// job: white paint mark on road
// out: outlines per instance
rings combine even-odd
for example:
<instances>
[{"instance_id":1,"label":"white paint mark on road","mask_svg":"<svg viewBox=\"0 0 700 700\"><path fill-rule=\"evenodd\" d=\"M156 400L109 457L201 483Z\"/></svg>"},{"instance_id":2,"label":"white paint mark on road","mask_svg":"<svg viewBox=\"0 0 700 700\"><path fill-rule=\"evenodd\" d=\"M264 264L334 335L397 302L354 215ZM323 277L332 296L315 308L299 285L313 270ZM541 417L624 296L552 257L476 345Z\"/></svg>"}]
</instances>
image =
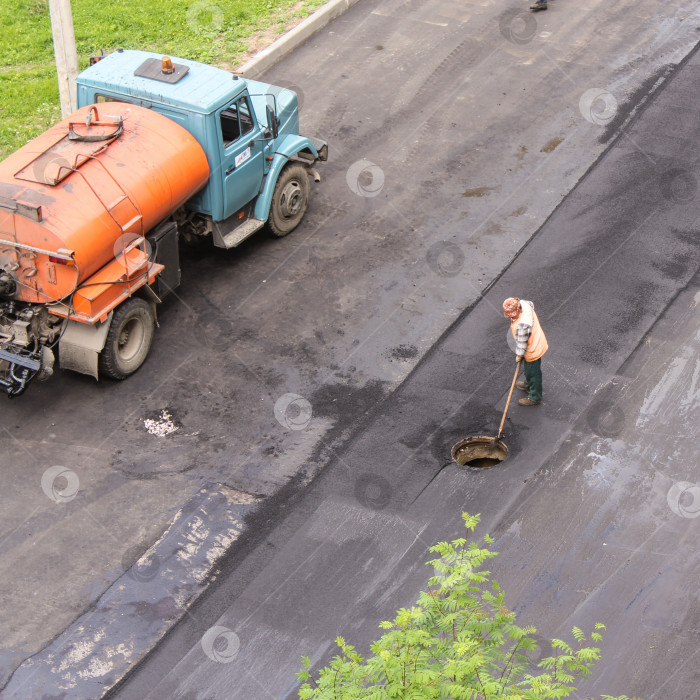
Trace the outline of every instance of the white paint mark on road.
<instances>
[{"instance_id":1,"label":"white paint mark on road","mask_svg":"<svg viewBox=\"0 0 700 700\"><path fill-rule=\"evenodd\" d=\"M671 407L673 411L683 415L697 404L697 378L700 365L695 356L695 349L689 345L680 355L672 360L661 381L655 385L647 395L641 408L637 427L642 428L647 423ZM691 387L692 391L687 391L687 387Z\"/></svg>"}]
</instances>

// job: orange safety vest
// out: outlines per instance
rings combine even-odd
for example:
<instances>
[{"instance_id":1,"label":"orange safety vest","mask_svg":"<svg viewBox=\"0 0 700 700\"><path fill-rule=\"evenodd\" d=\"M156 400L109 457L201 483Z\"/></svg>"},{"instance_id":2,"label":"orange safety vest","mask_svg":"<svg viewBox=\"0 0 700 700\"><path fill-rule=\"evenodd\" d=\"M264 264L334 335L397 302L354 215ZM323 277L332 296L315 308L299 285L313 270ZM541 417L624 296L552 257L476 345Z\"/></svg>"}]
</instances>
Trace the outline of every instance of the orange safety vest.
<instances>
[{"instance_id":1,"label":"orange safety vest","mask_svg":"<svg viewBox=\"0 0 700 700\"><path fill-rule=\"evenodd\" d=\"M521 300L521 313L517 319L511 319L511 331L515 339L517 325L521 323L532 326L531 332L524 357L525 361L532 362L542 357L548 349L548 344L546 338L534 309L534 305L531 301Z\"/></svg>"}]
</instances>

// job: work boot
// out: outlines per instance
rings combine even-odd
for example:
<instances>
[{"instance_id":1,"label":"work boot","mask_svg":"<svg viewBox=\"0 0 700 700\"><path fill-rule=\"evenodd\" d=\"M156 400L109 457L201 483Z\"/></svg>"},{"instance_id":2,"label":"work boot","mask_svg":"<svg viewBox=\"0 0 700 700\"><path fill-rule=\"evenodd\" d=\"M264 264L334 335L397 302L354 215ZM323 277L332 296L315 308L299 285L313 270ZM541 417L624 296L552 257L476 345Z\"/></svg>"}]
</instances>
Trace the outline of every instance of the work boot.
<instances>
[{"instance_id":1,"label":"work boot","mask_svg":"<svg viewBox=\"0 0 700 700\"><path fill-rule=\"evenodd\" d=\"M529 391L529 387L526 381L522 380L517 382L516 386L519 390L527 392Z\"/></svg>"},{"instance_id":2,"label":"work boot","mask_svg":"<svg viewBox=\"0 0 700 700\"><path fill-rule=\"evenodd\" d=\"M518 401L519 405L527 406L531 406L540 404L542 402L540 401L533 401L528 397L524 398L523 398Z\"/></svg>"},{"instance_id":3,"label":"work boot","mask_svg":"<svg viewBox=\"0 0 700 700\"><path fill-rule=\"evenodd\" d=\"M534 11L547 10L547 4L546 0L544 1L540 1L538 0L538 1L531 5L530 4L530 9Z\"/></svg>"}]
</instances>

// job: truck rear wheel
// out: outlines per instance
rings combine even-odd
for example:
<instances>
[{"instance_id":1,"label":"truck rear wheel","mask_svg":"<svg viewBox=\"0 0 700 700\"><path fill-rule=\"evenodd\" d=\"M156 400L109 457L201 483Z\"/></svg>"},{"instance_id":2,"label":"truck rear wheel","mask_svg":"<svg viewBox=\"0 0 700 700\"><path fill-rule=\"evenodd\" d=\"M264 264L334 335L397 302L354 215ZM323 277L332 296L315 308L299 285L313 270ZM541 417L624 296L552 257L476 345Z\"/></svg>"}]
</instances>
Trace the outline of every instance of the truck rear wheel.
<instances>
[{"instance_id":1,"label":"truck rear wheel","mask_svg":"<svg viewBox=\"0 0 700 700\"><path fill-rule=\"evenodd\" d=\"M288 165L282 170L274 189L268 223L273 234L278 237L284 236L296 228L301 221L307 209L310 189L307 171L305 167L297 163Z\"/></svg>"},{"instance_id":2,"label":"truck rear wheel","mask_svg":"<svg viewBox=\"0 0 700 700\"><path fill-rule=\"evenodd\" d=\"M138 370L145 360L149 352L153 340L155 329L155 318L150 305L143 299L136 297L132 297L116 308L106 340L105 346L99 357L99 373L113 379L123 380Z\"/></svg>"}]
</instances>

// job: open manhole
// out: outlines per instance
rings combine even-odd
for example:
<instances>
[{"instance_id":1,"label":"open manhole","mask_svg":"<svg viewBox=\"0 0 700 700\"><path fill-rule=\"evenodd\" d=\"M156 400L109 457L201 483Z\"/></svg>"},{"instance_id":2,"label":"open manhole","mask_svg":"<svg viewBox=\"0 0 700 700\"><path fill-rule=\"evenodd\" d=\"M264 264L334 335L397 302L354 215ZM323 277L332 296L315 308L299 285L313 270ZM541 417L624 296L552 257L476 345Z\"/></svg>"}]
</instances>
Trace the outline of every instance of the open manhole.
<instances>
[{"instance_id":1,"label":"open manhole","mask_svg":"<svg viewBox=\"0 0 700 700\"><path fill-rule=\"evenodd\" d=\"M477 436L462 439L453 446L451 453L454 460L462 466L467 466L477 468L489 468L499 464L508 456L508 447L503 441L486 436Z\"/></svg>"}]
</instances>

